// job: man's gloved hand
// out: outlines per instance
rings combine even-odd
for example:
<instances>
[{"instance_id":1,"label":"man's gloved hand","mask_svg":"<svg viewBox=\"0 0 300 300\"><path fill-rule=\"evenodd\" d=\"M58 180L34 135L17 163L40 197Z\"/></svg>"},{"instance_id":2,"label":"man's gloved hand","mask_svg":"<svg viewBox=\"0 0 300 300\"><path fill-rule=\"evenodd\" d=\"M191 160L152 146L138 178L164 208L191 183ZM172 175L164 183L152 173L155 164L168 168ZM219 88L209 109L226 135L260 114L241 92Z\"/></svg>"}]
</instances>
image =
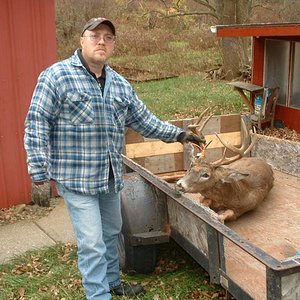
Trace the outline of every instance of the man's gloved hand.
<instances>
[{"instance_id":1,"label":"man's gloved hand","mask_svg":"<svg viewBox=\"0 0 300 300\"><path fill-rule=\"evenodd\" d=\"M179 142L183 144L184 143L190 142L196 144L200 146L203 145L207 144L206 143L205 137L201 134L201 136L199 136L189 131L185 132L182 132L178 135L177 140Z\"/></svg>"},{"instance_id":2,"label":"man's gloved hand","mask_svg":"<svg viewBox=\"0 0 300 300\"><path fill-rule=\"evenodd\" d=\"M43 207L48 207L50 206L51 190L50 182L47 180L43 181L41 181L33 182L32 187L32 201L36 204Z\"/></svg>"}]
</instances>

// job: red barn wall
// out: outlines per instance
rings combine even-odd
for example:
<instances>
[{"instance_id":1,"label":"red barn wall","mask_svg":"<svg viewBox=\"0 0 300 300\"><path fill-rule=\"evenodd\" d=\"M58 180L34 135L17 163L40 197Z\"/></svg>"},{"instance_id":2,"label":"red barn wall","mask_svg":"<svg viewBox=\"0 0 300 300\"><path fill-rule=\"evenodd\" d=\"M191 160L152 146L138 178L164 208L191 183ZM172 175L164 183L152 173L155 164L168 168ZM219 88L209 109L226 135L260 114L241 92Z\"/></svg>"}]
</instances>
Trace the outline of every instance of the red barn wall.
<instances>
[{"instance_id":1,"label":"red barn wall","mask_svg":"<svg viewBox=\"0 0 300 300\"><path fill-rule=\"evenodd\" d=\"M0 34L1 38L0 49L0 82L1 86L0 91L0 111L1 115L0 120L0 208L6 208L21 203L27 203L31 201L31 183L27 172L26 157L23 145L24 125L24 121L38 75L44 68L55 62L57 58L56 53L55 12L54 0L43 1L39 0L0 0Z\"/></svg>"}]
</instances>

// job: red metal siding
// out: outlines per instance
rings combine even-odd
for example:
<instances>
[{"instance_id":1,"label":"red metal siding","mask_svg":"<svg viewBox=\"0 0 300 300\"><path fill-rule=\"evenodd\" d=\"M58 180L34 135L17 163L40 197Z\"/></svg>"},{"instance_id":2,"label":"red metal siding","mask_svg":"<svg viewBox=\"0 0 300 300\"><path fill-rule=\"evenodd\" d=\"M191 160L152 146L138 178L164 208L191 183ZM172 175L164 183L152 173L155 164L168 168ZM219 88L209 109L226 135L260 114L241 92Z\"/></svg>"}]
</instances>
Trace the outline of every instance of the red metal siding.
<instances>
[{"instance_id":1,"label":"red metal siding","mask_svg":"<svg viewBox=\"0 0 300 300\"><path fill-rule=\"evenodd\" d=\"M264 55L265 39L261 38L255 38L254 36L253 40L252 57L252 83L261 86L263 85L263 81L264 63Z\"/></svg>"},{"instance_id":2,"label":"red metal siding","mask_svg":"<svg viewBox=\"0 0 300 300\"><path fill-rule=\"evenodd\" d=\"M31 184L27 171L26 158L23 146L24 121L31 98L32 93L38 76L42 69L56 61L56 41L54 0L43 1L39 0L0 0L0 34L1 38L0 49L0 63L1 67L0 74L0 81L1 85L0 94L1 113L0 124L0 209L21 203L27 203L31 201Z\"/></svg>"},{"instance_id":3,"label":"red metal siding","mask_svg":"<svg viewBox=\"0 0 300 300\"><path fill-rule=\"evenodd\" d=\"M276 113L275 118L278 119L283 120L285 125L289 128L296 130L299 134L300 132L300 110L286 107L279 105L277 105L276 108Z\"/></svg>"},{"instance_id":4,"label":"red metal siding","mask_svg":"<svg viewBox=\"0 0 300 300\"><path fill-rule=\"evenodd\" d=\"M269 24L265 24L239 25L223 25L217 26L217 37L232 37L253 36L275 37L282 36L300 36L300 24Z\"/></svg>"}]
</instances>

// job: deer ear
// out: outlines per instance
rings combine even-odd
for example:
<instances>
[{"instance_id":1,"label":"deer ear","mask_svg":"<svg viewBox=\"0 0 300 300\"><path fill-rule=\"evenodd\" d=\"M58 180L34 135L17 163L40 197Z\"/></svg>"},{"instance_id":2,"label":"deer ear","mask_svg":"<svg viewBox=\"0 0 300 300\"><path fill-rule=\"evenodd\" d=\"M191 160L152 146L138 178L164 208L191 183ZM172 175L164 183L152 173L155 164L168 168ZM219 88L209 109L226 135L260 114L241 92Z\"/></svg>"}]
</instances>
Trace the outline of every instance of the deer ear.
<instances>
[{"instance_id":1,"label":"deer ear","mask_svg":"<svg viewBox=\"0 0 300 300\"><path fill-rule=\"evenodd\" d=\"M237 172L235 171L233 171L233 172L229 174L225 177L221 179L222 183L231 183L242 180L243 179L244 179L249 176L249 174Z\"/></svg>"}]
</instances>

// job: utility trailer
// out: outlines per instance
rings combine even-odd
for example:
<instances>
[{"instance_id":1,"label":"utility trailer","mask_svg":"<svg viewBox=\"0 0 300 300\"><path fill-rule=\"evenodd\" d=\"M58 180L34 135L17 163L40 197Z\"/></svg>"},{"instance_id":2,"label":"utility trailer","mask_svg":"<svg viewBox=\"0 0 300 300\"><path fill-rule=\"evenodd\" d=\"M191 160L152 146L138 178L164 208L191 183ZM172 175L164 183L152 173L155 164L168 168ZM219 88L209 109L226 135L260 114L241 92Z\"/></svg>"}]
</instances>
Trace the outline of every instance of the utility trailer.
<instances>
[{"instance_id":1,"label":"utility trailer","mask_svg":"<svg viewBox=\"0 0 300 300\"><path fill-rule=\"evenodd\" d=\"M178 143L167 144L157 140L146 139L129 129L126 135L126 149L123 158L125 169L125 187L122 193L123 234L125 249L125 258L124 267L126 271L133 270L143 273L152 272L156 261L156 244L168 242L171 237L184 249L209 273L211 282L219 284L227 290L237 299L270 299L295 300L300 299L300 258L297 254L300 248L300 144L258 135L258 141L251 155L265 158L273 167L275 178L274 186L266 200L255 210L247 213L235 221L223 224L217 220L216 215L213 211L199 203L200 194L183 194L175 191L174 182L185 174L189 161L182 145ZM223 115L214 117L207 124L203 132L207 140L213 140L206 152L207 157L214 160L222 155L223 147L213 133L218 132L222 139L237 146L241 143L241 115ZM193 120L189 119L171 122L180 127L186 128Z\"/></svg>"}]
</instances>

